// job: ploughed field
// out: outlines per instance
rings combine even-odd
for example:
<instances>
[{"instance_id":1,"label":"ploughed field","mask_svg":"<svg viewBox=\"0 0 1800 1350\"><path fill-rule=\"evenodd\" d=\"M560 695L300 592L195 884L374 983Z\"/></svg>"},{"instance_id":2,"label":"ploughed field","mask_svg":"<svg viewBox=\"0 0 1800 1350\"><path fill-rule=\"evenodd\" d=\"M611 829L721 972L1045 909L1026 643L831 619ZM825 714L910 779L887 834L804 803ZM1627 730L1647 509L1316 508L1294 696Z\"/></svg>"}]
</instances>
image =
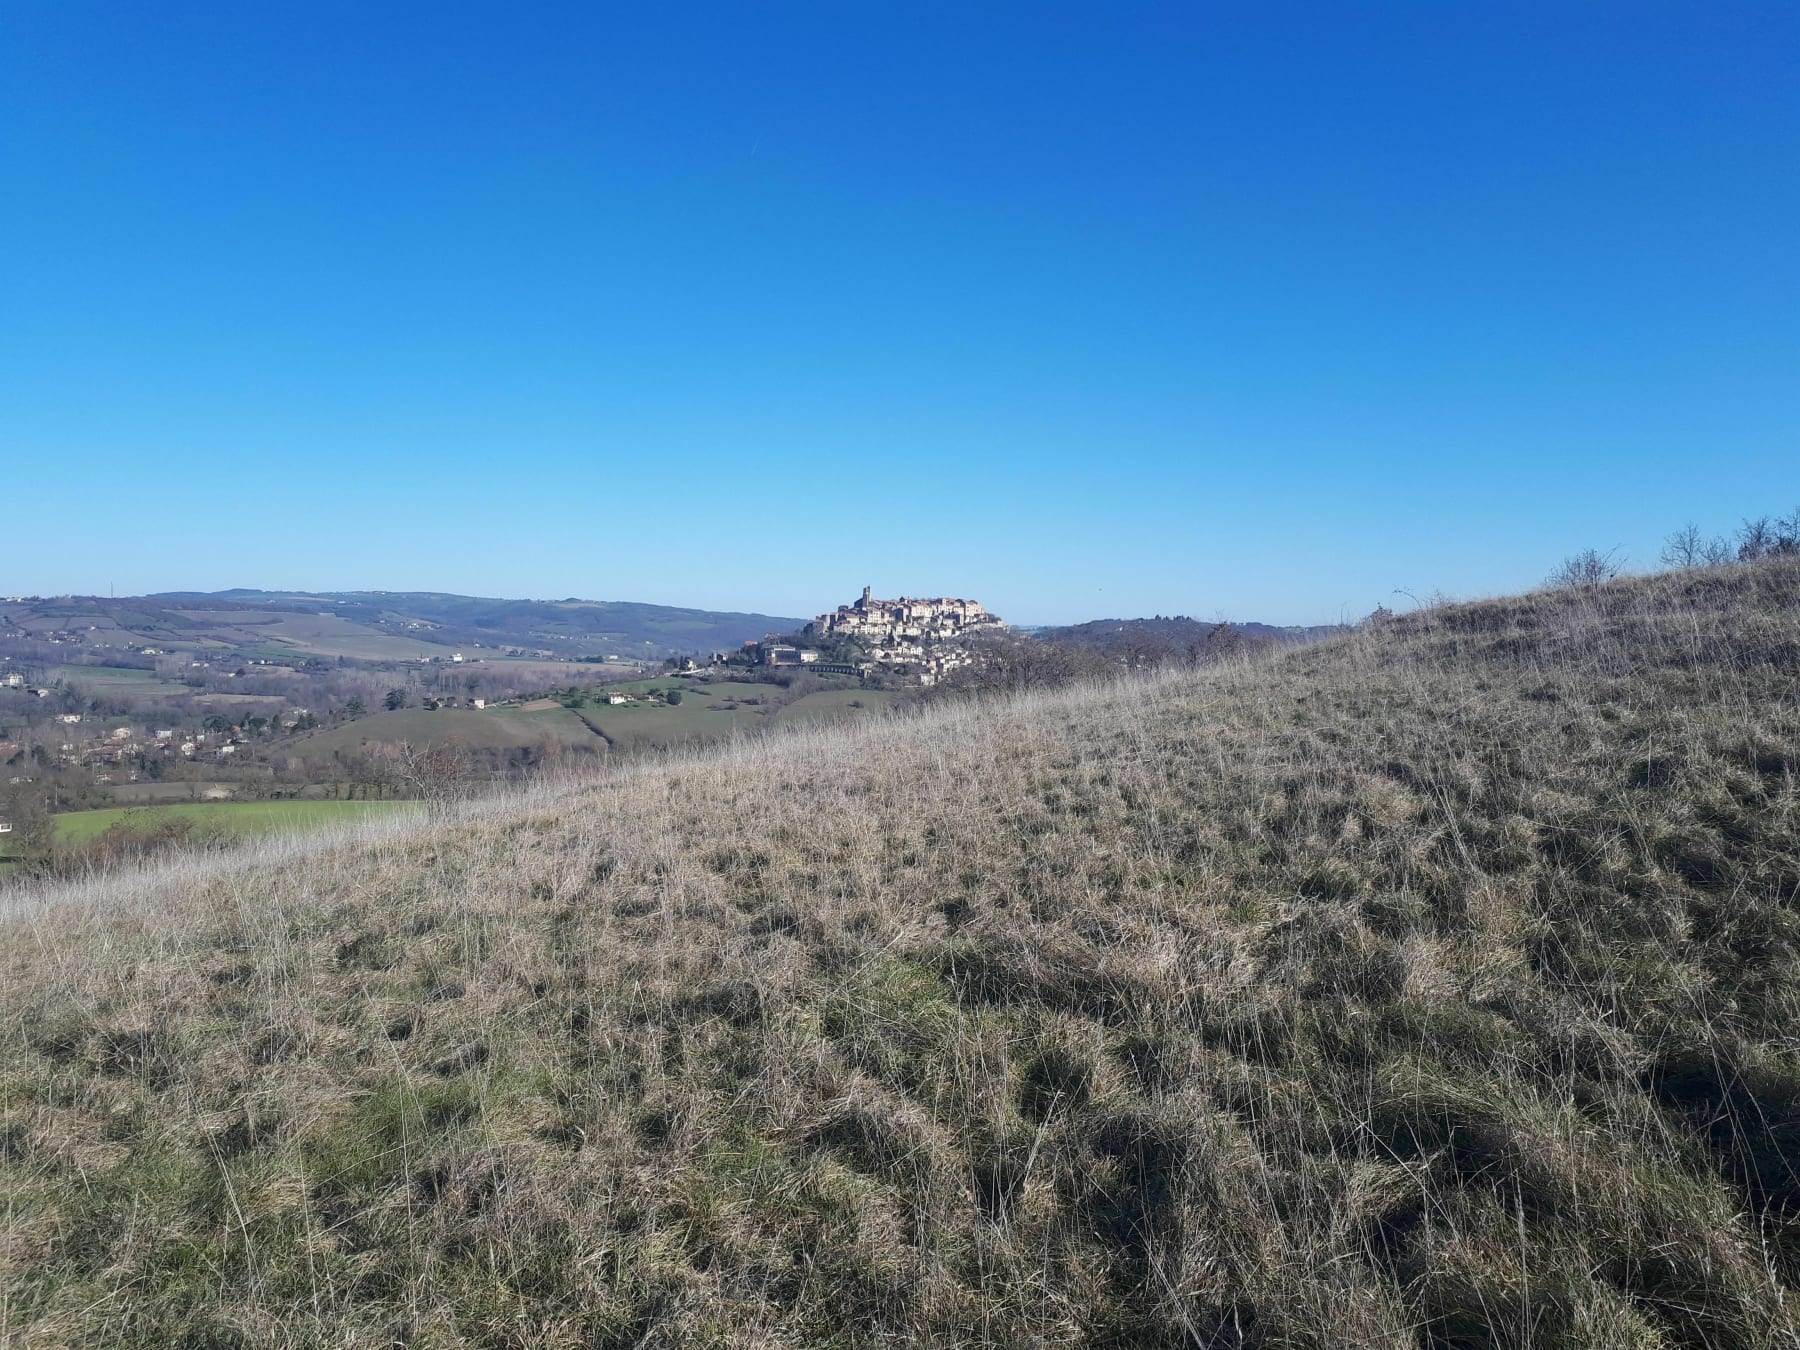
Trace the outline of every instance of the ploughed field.
<instances>
[{"instance_id":1,"label":"ploughed field","mask_svg":"<svg viewBox=\"0 0 1800 1350\"><path fill-rule=\"evenodd\" d=\"M1800 563L1698 571L1426 612L1252 663L778 735L372 829L296 860L289 844L28 896L0 938L0 1337L24 1344L543 1346L807 1345L1774 1346L1793 1343L1800 1258Z\"/></svg>"}]
</instances>

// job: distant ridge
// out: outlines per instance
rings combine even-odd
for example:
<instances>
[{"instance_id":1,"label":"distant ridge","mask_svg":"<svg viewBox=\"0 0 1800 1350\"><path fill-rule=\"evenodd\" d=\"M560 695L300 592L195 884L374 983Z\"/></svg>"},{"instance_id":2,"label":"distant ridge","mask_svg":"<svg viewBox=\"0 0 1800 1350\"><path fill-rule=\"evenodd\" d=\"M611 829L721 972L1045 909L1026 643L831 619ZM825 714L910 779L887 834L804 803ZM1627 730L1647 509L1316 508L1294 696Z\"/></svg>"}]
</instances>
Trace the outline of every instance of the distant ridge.
<instances>
[{"instance_id":1,"label":"distant ridge","mask_svg":"<svg viewBox=\"0 0 1800 1350\"><path fill-rule=\"evenodd\" d=\"M1097 619L1074 625L1037 629L1035 635L1041 638L1106 648L1144 642L1181 646L1200 641L1219 626L1219 620L1204 621L1185 616L1156 617L1150 618L1122 619ZM1310 643L1346 630L1346 625L1276 626L1255 622L1229 621L1229 626L1249 638L1270 640L1283 644Z\"/></svg>"},{"instance_id":2,"label":"distant ridge","mask_svg":"<svg viewBox=\"0 0 1800 1350\"><path fill-rule=\"evenodd\" d=\"M633 602L578 599L523 600L429 592L379 591L272 591L238 588L215 592L171 592L145 597L165 605L219 605L291 612L329 607L339 619L389 631L400 627L417 640L440 645L507 644L552 651L559 655L604 654L659 657L717 647L730 647L799 625L798 618L741 612L725 612Z\"/></svg>"}]
</instances>

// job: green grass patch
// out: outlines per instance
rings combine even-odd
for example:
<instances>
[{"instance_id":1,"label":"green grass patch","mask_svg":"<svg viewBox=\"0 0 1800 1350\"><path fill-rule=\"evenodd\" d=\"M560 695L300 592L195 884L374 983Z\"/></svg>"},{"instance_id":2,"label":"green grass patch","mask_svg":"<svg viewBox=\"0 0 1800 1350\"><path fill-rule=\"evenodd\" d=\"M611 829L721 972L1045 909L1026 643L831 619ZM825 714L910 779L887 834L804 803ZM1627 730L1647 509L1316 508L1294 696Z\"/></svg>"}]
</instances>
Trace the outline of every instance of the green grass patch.
<instances>
[{"instance_id":1,"label":"green grass patch","mask_svg":"<svg viewBox=\"0 0 1800 1350\"><path fill-rule=\"evenodd\" d=\"M190 803L103 809L65 813L54 817L58 843L78 844L90 841L118 826L148 834L172 819L183 819L227 833L245 836L318 829L331 824L362 819L375 815L417 809L418 803L382 801L287 801Z\"/></svg>"},{"instance_id":2,"label":"green grass patch","mask_svg":"<svg viewBox=\"0 0 1800 1350\"><path fill-rule=\"evenodd\" d=\"M432 710L413 708L381 713L317 732L295 742L291 751L312 762L330 759L337 752L357 752L367 745L408 743L421 748L447 746L468 750L502 751L550 745L594 747L595 735L572 711L560 707L529 712L518 708L471 709L447 708Z\"/></svg>"}]
</instances>

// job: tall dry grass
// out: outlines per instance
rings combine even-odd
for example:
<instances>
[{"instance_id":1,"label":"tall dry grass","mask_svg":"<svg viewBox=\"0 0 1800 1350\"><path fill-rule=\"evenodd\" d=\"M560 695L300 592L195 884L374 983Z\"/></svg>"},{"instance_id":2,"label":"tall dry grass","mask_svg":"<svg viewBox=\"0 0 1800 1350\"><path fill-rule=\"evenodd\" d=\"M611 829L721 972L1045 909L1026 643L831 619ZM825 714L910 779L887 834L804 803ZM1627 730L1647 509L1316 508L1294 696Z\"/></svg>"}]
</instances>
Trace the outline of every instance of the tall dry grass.
<instances>
[{"instance_id":1,"label":"tall dry grass","mask_svg":"<svg viewBox=\"0 0 1800 1350\"><path fill-rule=\"evenodd\" d=\"M290 840L17 896L0 947L0 1337L19 1345L662 1345L1769 1346L1793 1343L1800 1260L1800 917L1800 565L1775 562L1437 609L1262 661L967 705L704 751L311 841Z\"/></svg>"}]
</instances>

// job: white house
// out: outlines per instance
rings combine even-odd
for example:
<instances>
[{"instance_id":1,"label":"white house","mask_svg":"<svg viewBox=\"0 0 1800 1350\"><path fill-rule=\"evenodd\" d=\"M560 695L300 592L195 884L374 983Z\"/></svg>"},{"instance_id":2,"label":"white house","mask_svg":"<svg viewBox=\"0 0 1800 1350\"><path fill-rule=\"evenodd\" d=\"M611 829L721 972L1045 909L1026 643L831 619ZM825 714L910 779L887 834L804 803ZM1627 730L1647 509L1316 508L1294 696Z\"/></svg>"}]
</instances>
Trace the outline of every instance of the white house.
<instances>
[{"instance_id":1,"label":"white house","mask_svg":"<svg viewBox=\"0 0 1800 1350\"><path fill-rule=\"evenodd\" d=\"M486 700L481 698L476 698L472 700L472 706L477 709L484 709L486 706Z\"/></svg>"},{"instance_id":2,"label":"white house","mask_svg":"<svg viewBox=\"0 0 1800 1350\"><path fill-rule=\"evenodd\" d=\"M628 697L622 694L613 693L607 696L607 701L609 705L622 705L629 701Z\"/></svg>"},{"instance_id":3,"label":"white house","mask_svg":"<svg viewBox=\"0 0 1800 1350\"><path fill-rule=\"evenodd\" d=\"M76 724L82 721L82 715L78 713L66 713L58 715L58 720L65 724Z\"/></svg>"}]
</instances>

